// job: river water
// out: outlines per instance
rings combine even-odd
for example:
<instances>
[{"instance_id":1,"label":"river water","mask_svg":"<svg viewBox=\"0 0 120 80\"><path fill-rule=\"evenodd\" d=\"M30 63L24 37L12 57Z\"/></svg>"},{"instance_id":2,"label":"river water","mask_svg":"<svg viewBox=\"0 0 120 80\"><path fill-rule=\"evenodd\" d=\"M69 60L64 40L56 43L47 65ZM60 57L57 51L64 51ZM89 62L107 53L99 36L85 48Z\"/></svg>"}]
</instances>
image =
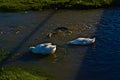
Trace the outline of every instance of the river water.
<instances>
[{"instance_id":1,"label":"river water","mask_svg":"<svg viewBox=\"0 0 120 80\"><path fill-rule=\"evenodd\" d=\"M88 48L86 56L85 56L83 61L82 63L82 67L80 69L78 76L80 75L82 75L75 80L79 80L83 78L83 80L119 80L120 78L120 57L119 59L120 55L120 35L119 37L120 31L120 9L111 9L109 10L104 10L103 14L102 14L100 22L97 26L96 32L95 33L97 40L95 44L95 47L93 48Z\"/></svg>"},{"instance_id":2,"label":"river water","mask_svg":"<svg viewBox=\"0 0 120 80\"><path fill-rule=\"evenodd\" d=\"M50 73L54 74L57 78L57 80L119 80L120 78L120 46L120 10L119 8L115 9L106 9L84 10L65 10L59 11L39 12L17 13L1 13L0 16L0 28L1 32L0 37L0 47L10 50L16 50L14 51L18 53L16 54L18 55L14 54L14 58L9 58L7 62L5 62L9 65L32 65L44 68L45 69ZM57 50L55 54L43 58L34 56L29 54L27 51L29 46L38 44L43 42L51 42L57 45ZM95 44L88 46L72 46L66 45L67 41L74 39L78 37L94 37L92 36L96 37L96 41ZM67 36L62 36L64 35L54 37L50 39L44 37L54 29L63 26L70 28L73 32L71 35Z\"/></svg>"}]
</instances>

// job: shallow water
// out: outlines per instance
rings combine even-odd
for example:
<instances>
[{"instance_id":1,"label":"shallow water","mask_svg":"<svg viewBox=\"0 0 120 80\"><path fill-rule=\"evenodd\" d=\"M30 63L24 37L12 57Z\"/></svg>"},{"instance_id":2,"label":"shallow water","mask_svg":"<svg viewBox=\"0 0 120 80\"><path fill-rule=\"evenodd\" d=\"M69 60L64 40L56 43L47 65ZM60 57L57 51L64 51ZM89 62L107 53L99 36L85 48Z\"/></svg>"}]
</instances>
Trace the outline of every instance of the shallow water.
<instances>
[{"instance_id":1,"label":"shallow water","mask_svg":"<svg viewBox=\"0 0 120 80\"><path fill-rule=\"evenodd\" d=\"M73 10L75 11L68 10L45 12L32 12L25 14L27 13L4 13L6 14L1 13L0 16L0 31L5 32L1 34L0 35L0 47L2 47L6 49L7 50L16 50L17 54L14 54L13 57L8 59L7 64L8 65L31 65L44 68L45 69L49 72L53 74L57 77L57 80L119 80L120 70L119 72L120 63L119 61L120 51L119 47L120 43L120 35L119 37L120 29L120 9L98 9L94 10ZM57 45L57 49L56 54L45 57L36 56L32 55L27 52L29 46L38 44L44 42L51 42ZM95 44L88 46L69 46L65 43L70 40L74 39L78 37L92 37L95 36L96 40ZM54 29L63 26L70 28L73 32L71 35L67 36L62 36L64 35L53 37L50 39L46 38L45 36ZM23 26L21 27L15 27L17 26ZM17 34L16 31L20 31Z\"/></svg>"}]
</instances>

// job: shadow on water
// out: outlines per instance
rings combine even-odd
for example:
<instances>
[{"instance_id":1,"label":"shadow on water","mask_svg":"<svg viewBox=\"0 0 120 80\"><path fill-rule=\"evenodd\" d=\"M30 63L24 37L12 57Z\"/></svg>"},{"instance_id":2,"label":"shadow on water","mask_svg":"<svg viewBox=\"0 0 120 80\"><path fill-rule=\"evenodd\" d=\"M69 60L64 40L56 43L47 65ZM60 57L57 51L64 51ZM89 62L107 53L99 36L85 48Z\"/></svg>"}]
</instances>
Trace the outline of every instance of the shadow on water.
<instances>
[{"instance_id":1,"label":"shadow on water","mask_svg":"<svg viewBox=\"0 0 120 80\"><path fill-rule=\"evenodd\" d=\"M106 9L108 10L104 10L102 17L101 15L101 20L99 24L97 25L97 29L95 33L96 38L96 42L94 47L92 47L88 48L87 52L84 58L79 70L78 75L77 75L75 80L120 80L120 35L119 37L120 31L120 9Z\"/></svg>"},{"instance_id":2,"label":"shadow on water","mask_svg":"<svg viewBox=\"0 0 120 80\"><path fill-rule=\"evenodd\" d=\"M20 41L22 42L19 42L17 46L14 46L16 47L12 50L12 54L7 57L7 59L6 57L4 61L3 59L3 63L2 61L0 64L1 65L5 64L8 59L11 58L12 55L14 55L14 53L17 53L19 49L21 49L24 44L33 36L34 36L39 29L43 26L44 26L47 21L52 17L54 16L55 12L54 10L53 12L49 13L47 17L41 22L40 23L40 24L31 31L32 32L28 34L25 38Z\"/></svg>"}]
</instances>

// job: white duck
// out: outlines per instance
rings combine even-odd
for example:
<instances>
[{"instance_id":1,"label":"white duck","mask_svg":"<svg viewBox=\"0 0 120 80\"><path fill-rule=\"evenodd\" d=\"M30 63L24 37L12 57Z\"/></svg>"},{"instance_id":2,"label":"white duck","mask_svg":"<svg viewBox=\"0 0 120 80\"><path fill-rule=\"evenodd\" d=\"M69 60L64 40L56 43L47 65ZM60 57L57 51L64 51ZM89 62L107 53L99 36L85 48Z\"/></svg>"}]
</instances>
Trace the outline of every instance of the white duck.
<instances>
[{"instance_id":1,"label":"white duck","mask_svg":"<svg viewBox=\"0 0 120 80\"><path fill-rule=\"evenodd\" d=\"M40 54L45 55L55 53L56 49L56 45L52 45L52 43L42 43L44 44L40 44L35 47L30 47L29 50L30 51L35 54Z\"/></svg>"},{"instance_id":2,"label":"white duck","mask_svg":"<svg viewBox=\"0 0 120 80\"><path fill-rule=\"evenodd\" d=\"M74 40L68 42L68 44L79 45L86 45L93 44L95 42L95 38L78 38Z\"/></svg>"}]
</instances>

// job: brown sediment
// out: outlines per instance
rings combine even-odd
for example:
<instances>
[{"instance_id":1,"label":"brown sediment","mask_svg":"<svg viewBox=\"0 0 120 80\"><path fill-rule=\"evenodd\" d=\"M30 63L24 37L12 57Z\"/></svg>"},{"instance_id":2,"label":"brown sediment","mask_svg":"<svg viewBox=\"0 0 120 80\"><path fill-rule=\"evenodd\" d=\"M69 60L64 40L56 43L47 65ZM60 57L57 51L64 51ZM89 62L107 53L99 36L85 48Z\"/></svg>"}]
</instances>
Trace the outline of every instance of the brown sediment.
<instances>
[{"instance_id":1,"label":"brown sediment","mask_svg":"<svg viewBox=\"0 0 120 80\"><path fill-rule=\"evenodd\" d=\"M57 35L58 36L59 35L63 35L61 34L65 35L69 35L72 34L72 30L68 29L70 28L64 27L58 27L55 29L47 35L49 38L54 37L52 36Z\"/></svg>"}]
</instances>

